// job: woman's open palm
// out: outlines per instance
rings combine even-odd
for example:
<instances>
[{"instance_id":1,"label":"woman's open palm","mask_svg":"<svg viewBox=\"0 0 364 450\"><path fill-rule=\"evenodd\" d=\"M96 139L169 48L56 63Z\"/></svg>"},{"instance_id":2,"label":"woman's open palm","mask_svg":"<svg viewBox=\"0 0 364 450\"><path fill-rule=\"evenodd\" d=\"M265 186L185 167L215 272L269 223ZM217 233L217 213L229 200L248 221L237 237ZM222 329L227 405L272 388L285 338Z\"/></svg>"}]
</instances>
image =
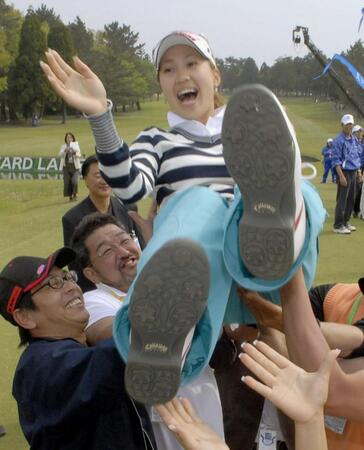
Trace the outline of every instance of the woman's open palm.
<instances>
[{"instance_id":1,"label":"woman's open palm","mask_svg":"<svg viewBox=\"0 0 364 450\"><path fill-rule=\"evenodd\" d=\"M89 115L97 114L107 110L106 92L101 80L93 73L89 67L76 57L74 59L74 68L67 64L56 51L50 49L45 53L47 62L40 62L41 66L51 85L55 92L69 105Z\"/></svg>"},{"instance_id":2,"label":"woman's open palm","mask_svg":"<svg viewBox=\"0 0 364 450\"><path fill-rule=\"evenodd\" d=\"M229 450L223 440L205 423L200 419L189 401L185 398L181 399L174 398L169 402L163 405L156 405L155 407L163 421L174 434L177 440L185 450Z\"/></svg>"},{"instance_id":3,"label":"woman's open palm","mask_svg":"<svg viewBox=\"0 0 364 450\"><path fill-rule=\"evenodd\" d=\"M326 356L317 372L309 373L297 366L262 342L257 342L255 346L248 344L244 344L244 352L240 357L242 361L261 381L260 382L249 376L244 379L245 383L260 394L271 401L276 407L280 409L293 420L301 423L308 422L318 414L322 413L323 407L327 399L329 376L332 365L339 352L338 350L331 350Z\"/></svg>"}]
</instances>

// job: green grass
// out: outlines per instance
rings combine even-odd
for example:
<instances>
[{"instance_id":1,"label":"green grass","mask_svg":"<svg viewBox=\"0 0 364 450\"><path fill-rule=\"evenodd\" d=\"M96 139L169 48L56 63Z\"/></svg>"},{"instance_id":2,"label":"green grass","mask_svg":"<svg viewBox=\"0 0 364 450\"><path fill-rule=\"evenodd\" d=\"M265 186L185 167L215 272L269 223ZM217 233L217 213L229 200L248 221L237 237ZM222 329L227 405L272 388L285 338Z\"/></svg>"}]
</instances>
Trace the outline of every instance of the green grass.
<instances>
[{"instance_id":1,"label":"green grass","mask_svg":"<svg viewBox=\"0 0 364 450\"><path fill-rule=\"evenodd\" d=\"M31 127L29 122L27 125L0 125L0 135L1 139L0 156L53 156L58 155L59 150L64 141L65 132L71 131L76 137L80 144L82 154L91 155L94 151L94 140L87 121L82 115L78 119L72 118L68 120L66 124L62 124L60 117L42 119L39 127ZM162 127L167 125L165 114L167 110L167 106L162 98L159 102L149 102L142 104L142 110L119 115L116 118L116 122L119 132L127 142L131 142L143 128L153 125L157 125Z\"/></svg>"},{"instance_id":2,"label":"green grass","mask_svg":"<svg viewBox=\"0 0 364 450\"><path fill-rule=\"evenodd\" d=\"M45 180L33 181L22 181L0 180L1 199L0 204L0 269L11 258L18 255L47 255L62 244L61 216L72 205L62 197L62 182ZM331 184L319 185L322 172L322 163L316 163L319 174L315 182L329 215L320 240L320 257L316 279L317 283L340 281L353 282L361 275L361 250L363 246L364 221L354 220L353 223L358 227L358 231L350 236L336 236L331 231L335 202L336 186ZM59 119L43 120L40 127L34 128L27 126L0 126L0 156L50 156L57 155L65 133L69 130L75 134L80 144L82 153L88 155L93 153L94 143L87 121L82 118L72 119L62 126ZM311 100L293 99L282 99L295 126L303 155L320 158L320 151L328 137L334 137L339 131L339 116L328 103L315 104ZM0 359L2 363L0 381L0 423L7 428L7 435L0 439L0 450L23 450L27 448L18 424L16 404L11 395L11 381L20 352L17 348L17 334L15 328L0 319ZM166 106L162 100L158 102L142 104L142 111L125 114L117 117L116 121L118 129L127 142L131 141L139 131L152 124L166 127ZM80 198L87 194L81 180L80 187ZM147 209L148 200L140 203L141 212Z\"/></svg>"},{"instance_id":3,"label":"green grass","mask_svg":"<svg viewBox=\"0 0 364 450\"><path fill-rule=\"evenodd\" d=\"M297 135L300 145L302 154L321 158L320 151L329 137L334 137L339 133L340 115L334 111L331 103L324 102L316 104L311 100L307 99L284 99L284 103L288 113L295 126Z\"/></svg>"},{"instance_id":4,"label":"green grass","mask_svg":"<svg viewBox=\"0 0 364 450\"><path fill-rule=\"evenodd\" d=\"M63 184L61 180L0 180L1 199L0 204L0 269L11 259L18 255L48 255L55 249L63 245L61 222L62 215L72 206L69 201L62 196ZM58 119L47 119L42 121L41 126L34 128L30 126L0 125L0 156L50 156L57 155L65 134L69 130L75 134L80 144L82 153L88 155L94 153L94 140L86 119L80 118L72 118L63 126ZM11 383L16 364L21 352L17 348L18 337L16 329L4 321L0 319L0 338L1 342L0 357L2 364L0 380L0 423L6 427L7 434L0 439L0 450L22 450L28 447L18 424L16 404L11 395ZM166 127L166 104L162 101L143 104L142 111L119 115L116 119L117 126L122 136L129 142L144 128L153 124ZM147 209L148 201L140 202L139 207L142 213ZM80 185L80 199L86 195L86 191L81 180Z\"/></svg>"}]
</instances>

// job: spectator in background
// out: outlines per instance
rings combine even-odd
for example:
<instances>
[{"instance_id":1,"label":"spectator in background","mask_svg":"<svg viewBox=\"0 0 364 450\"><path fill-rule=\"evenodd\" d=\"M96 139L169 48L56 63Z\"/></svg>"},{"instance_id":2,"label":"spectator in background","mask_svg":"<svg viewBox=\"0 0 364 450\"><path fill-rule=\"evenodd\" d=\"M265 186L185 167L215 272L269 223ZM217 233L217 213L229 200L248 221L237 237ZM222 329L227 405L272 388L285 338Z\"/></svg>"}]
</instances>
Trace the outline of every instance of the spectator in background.
<instances>
[{"instance_id":1,"label":"spectator in background","mask_svg":"<svg viewBox=\"0 0 364 450\"><path fill-rule=\"evenodd\" d=\"M321 152L323 159L322 161L324 165L324 171L321 183L325 184L327 179L327 177L331 169L332 182L336 184L336 173L334 169L332 167L332 155L333 139L329 137L325 146L321 151Z\"/></svg>"},{"instance_id":2,"label":"spectator in background","mask_svg":"<svg viewBox=\"0 0 364 450\"><path fill-rule=\"evenodd\" d=\"M358 218L364 220L364 190L362 189L360 200L359 209ZM362 178L363 176L363 165L361 170L362 174Z\"/></svg>"},{"instance_id":3,"label":"spectator in background","mask_svg":"<svg viewBox=\"0 0 364 450\"><path fill-rule=\"evenodd\" d=\"M362 179L363 153L363 128L359 125L355 125L353 128L353 134L356 138L360 146L361 150L361 167L357 174L356 181L356 194L354 202L353 217L360 217L360 206L362 191L363 177Z\"/></svg>"},{"instance_id":4,"label":"spectator in background","mask_svg":"<svg viewBox=\"0 0 364 450\"><path fill-rule=\"evenodd\" d=\"M350 218L353 210L356 190L356 179L361 163L361 148L358 141L352 134L354 120L353 116L349 114L345 114L341 119L342 131L334 140L333 145L332 168L335 169L338 176L335 218L333 232L340 234L350 234L357 229L348 222Z\"/></svg>"},{"instance_id":5,"label":"spectator in background","mask_svg":"<svg viewBox=\"0 0 364 450\"><path fill-rule=\"evenodd\" d=\"M59 154L61 158L60 168L63 170L64 192L64 197L69 197L70 201L77 199L78 189L78 184L79 172L81 165L80 161L81 157L81 153L79 145L75 137L71 132L67 132L64 139L65 143L61 148Z\"/></svg>"},{"instance_id":6,"label":"spectator in background","mask_svg":"<svg viewBox=\"0 0 364 450\"><path fill-rule=\"evenodd\" d=\"M62 219L64 245L69 246L71 241L71 237L78 223L87 215L96 212L113 215L127 231L131 235L136 235L139 241L140 246L144 249L144 241L139 230L128 215L128 208L112 195L111 189L101 176L96 155L92 155L85 160L82 166L81 173L89 193L87 197L78 204L65 213ZM76 262L72 262L70 268L77 272L78 276L78 282L83 292L87 292L96 288L94 284L84 276Z\"/></svg>"},{"instance_id":7,"label":"spectator in background","mask_svg":"<svg viewBox=\"0 0 364 450\"><path fill-rule=\"evenodd\" d=\"M37 114L33 114L32 117L32 127L37 127L39 123L39 120Z\"/></svg>"}]
</instances>

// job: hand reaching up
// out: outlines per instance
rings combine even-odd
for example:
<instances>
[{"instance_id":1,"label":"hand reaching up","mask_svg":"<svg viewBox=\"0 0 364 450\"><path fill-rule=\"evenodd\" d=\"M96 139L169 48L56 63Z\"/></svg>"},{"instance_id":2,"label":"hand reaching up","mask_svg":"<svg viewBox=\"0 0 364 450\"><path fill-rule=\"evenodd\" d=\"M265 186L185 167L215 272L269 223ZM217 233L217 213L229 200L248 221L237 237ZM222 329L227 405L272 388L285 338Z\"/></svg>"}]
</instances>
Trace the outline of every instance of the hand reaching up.
<instances>
[{"instance_id":1,"label":"hand reaching up","mask_svg":"<svg viewBox=\"0 0 364 450\"><path fill-rule=\"evenodd\" d=\"M241 299L245 305L250 311L254 316L259 324L265 327L273 328L283 332L283 323L282 308L279 306L265 299L260 295L256 292L247 290L244 288L239 286L237 290Z\"/></svg>"},{"instance_id":2,"label":"hand reaching up","mask_svg":"<svg viewBox=\"0 0 364 450\"><path fill-rule=\"evenodd\" d=\"M229 450L221 438L206 424L198 417L190 402L186 399L180 400L176 398L163 405L159 405L155 406L163 421L175 436L177 440L185 450Z\"/></svg>"},{"instance_id":3,"label":"hand reaching up","mask_svg":"<svg viewBox=\"0 0 364 450\"><path fill-rule=\"evenodd\" d=\"M323 408L327 399L329 378L332 365L340 351L335 349L328 352L318 371L313 373L309 373L297 366L262 342L257 342L256 345L244 344L243 348L244 352L240 356L241 361L262 381L260 382L249 376L245 377L243 381L254 390L269 400L297 423L306 423L323 414Z\"/></svg>"},{"instance_id":4,"label":"hand reaching up","mask_svg":"<svg viewBox=\"0 0 364 450\"><path fill-rule=\"evenodd\" d=\"M154 199L150 206L148 212L146 220L136 211L128 211L128 214L138 227L142 234L145 243L148 243L151 238L153 234L153 222L158 212L158 208L157 201Z\"/></svg>"},{"instance_id":5,"label":"hand reaching up","mask_svg":"<svg viewBox=\"0 0 364 450\"><path fill-rule=\"evenodd\" d=\"M55 92L69 105L89 115L101 113L107 110L106 91L101 81L91 70L88 66L81 61L78 57L74 57L74 68L67 64L58 53L54 50L49 49L45 54L48 63L40 62L41 67Z\"/></svg>"}]
</instances>

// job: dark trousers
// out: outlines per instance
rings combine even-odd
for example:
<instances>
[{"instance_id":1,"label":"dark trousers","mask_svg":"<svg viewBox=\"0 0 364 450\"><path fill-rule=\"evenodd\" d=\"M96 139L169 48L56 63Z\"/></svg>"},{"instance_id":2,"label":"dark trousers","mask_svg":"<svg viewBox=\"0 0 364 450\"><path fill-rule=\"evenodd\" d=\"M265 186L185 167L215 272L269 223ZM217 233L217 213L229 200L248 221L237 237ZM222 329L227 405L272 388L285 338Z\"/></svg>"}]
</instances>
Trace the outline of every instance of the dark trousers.
<instances>
[{"instance_id":1,"label":"dark trousers","mask_svg":"<svg viewBox=\"0 0 364 450\"><path fill-rule=\"evenodd\" d=\"M74 166L72 167L67 166L69 167L64 166L63 171L64 191L63 193L64 197L73 197L77 194L78 190L78 185L79 171L74 168Z\"/></svg>"},{"instance_id":2,"label":"dark trousers","mask_svg":"<svg viewBox=\"0 0 364 450\"><path fill-rule=\"evenodd\" d=\"M359 216L358 215L360 212L360 205L362 190L363 181L358 181L358 179L357 178L356 185L356 192L354 204L353 212L355 216Z\"/></svg>"},{"instance_id":3,"label":"dark trousers","mask_svg":"<svg viewBox=\"0 0 364 450\"><path fill-rule=\"evenodd\" d=\"M347 224L351 216L353 210L355 198L356 188L356 170L350 171L343 170L343 173L347 181L347 186L342 186L338 179L336 200L335 219L334 227L339 228Z\"/></svg>"},{"instance_id":4,"label":"dark trousers","mask_svg":"<svg viewBox=\"0 0 364 450\"><path fill-rule=\"evenodd\" d=\"M284 438L285 443L288 450L295 450L295 427L294 423L291 419L278 409L278 416L282 434Z\"/></svg>"},{"instance_id":5,"label":"dark trousers","mask_svg":"<svg viewBox=\"0 0 364 450\"><path fill-rule=\"evenodd\" d=\"M215 375L219 390L223 413L225 438L227 444L230 450L252 450L255 445L255 439L258 430L264 402L264 398L244 384L241 380L241 376L252 375L249 371L240 361L238 355L240 352L240 342L233 343L223 334L218 342L210 364L215 370Z\"/></svg>"}]
</instances>

